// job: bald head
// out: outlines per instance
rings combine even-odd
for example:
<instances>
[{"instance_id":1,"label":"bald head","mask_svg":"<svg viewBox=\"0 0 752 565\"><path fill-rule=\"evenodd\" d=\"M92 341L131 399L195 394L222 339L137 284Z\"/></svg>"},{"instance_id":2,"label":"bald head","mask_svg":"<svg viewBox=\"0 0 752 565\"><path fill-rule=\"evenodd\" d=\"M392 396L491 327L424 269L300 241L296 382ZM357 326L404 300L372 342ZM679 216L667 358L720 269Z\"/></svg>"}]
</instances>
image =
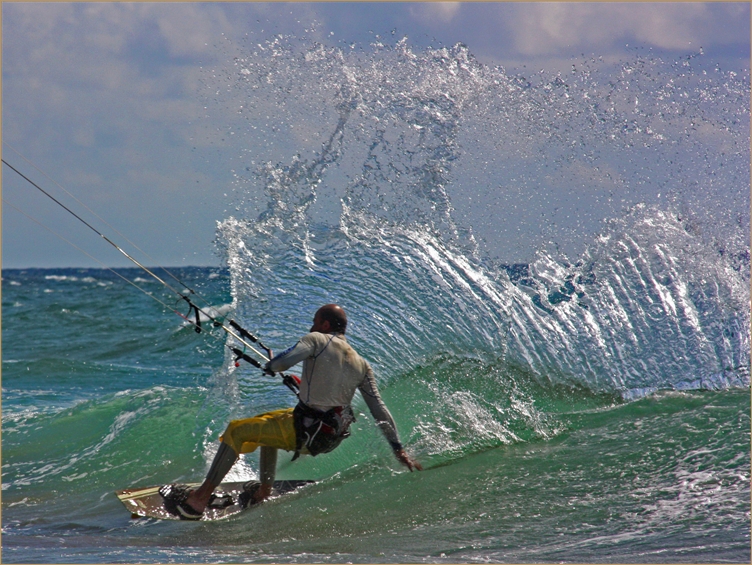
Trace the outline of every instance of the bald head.
<instances>
[{"instance_id":1,"label":"bald head","mask_svg":"<svg viewBox=\"0 0 752 565\"><path fill-rule=\"evenodd\" d=\"M345 333L347 324L347 317L345 311L341 306L334 304L327 304L318 309L315 315L313 327L311 329L312 332L316 331L323 333Z\"/></svg>"}]
</instances>

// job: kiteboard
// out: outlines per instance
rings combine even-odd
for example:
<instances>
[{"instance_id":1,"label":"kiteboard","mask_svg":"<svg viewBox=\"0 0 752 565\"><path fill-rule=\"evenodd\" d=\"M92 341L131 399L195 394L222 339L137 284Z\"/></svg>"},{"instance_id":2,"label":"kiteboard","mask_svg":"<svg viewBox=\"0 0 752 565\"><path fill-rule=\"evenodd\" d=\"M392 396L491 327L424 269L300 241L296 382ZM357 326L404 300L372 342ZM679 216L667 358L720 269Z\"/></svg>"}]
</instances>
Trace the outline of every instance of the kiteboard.
<instances>
[{"instance_id":1,"label":"kiteboard","mask_svg":"<svg viewBox=\"0 0 752 565\"><path fill-rule=\"evenodd\" d=\"M174 485L161 485L141 488L132 488L116 491L117 497L130 512L133 518L154 518L162 520L179 520L184 519L170 501L168 494ZM260 483L256 481L222 483L215 489L213 498L205 510L201 520L206 521L221 520L241 512L256 505L251 496ZM315 482L310 480L275 480L271 498L289 493L305 485ZM198 484L181 485L190 488L198 488Z\"/></svg>"}]
</instances>

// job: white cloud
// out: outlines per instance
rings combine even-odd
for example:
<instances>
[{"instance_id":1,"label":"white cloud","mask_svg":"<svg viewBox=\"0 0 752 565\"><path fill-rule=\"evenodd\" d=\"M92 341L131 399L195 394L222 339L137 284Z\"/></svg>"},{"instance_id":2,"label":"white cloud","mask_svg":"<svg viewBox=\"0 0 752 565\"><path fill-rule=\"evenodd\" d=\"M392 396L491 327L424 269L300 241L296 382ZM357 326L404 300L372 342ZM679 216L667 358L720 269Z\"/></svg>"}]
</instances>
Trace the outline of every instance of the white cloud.
<instances>
[{"instance_id":1,"label":"white cloud","mask_svg":"<svg viewBox=\"0 0 752 565\"><path fill-rule=\"evenodd\" d=\"M670 49L699 48L701 43L713 37L716 42L718 33L722 31L719 16L723 16L724 25L728 24L728 14L726 9L739 11L740 7L735 5L719 6L697 3L623 3L618 4L572 3L541 3L516 6L512 17L501 23L514 38L514 45L519 52L525 55L542 55L554 53L563 49L586 49L591 52L604 51L620 43L639 42L644 45ZM735 36L745 31L741 27L728 33ZM735 40L745 40L742 36Z\"/></svg>"},{"instance_id":2,"label":"white cloud","mask_svg":"<svg viewBox=\"0 0 752 565\"><path fill-rule=\"evenodd\" d=\"M454 20L461 8L462 2L426 2L410 6L409 10L412 17L420 23L432 26L438 24L447 24Z\"/></svg>"},{"instance_id":3,"label":"white cloud","mask_svg":"<svg viewBox=\"0 0 752 565\"><path fill-rule=\"evenodd\" d=\"M163 5L148 5L147 9L143 15L145 19L153 19L167 44L169 53L174 56L193 56L206 54L209 46L220 37L222 33L232 36L239 22L228 19L226 12L211 5L186 3L181 5L179 10L170 9L165 10Z\"/></svg>"},{"instance_id":4,"label":"white cloud","mask_svg":"<svg viewBox=\"0 0 752 565\"><path fill-rule=\"evenodd\" d=\"M83 125L75 126L72 133L72 142L80 146L93 147L95 143L95 132L93 127L89 124L85 124Z\"/></svg>"}]
</instances>

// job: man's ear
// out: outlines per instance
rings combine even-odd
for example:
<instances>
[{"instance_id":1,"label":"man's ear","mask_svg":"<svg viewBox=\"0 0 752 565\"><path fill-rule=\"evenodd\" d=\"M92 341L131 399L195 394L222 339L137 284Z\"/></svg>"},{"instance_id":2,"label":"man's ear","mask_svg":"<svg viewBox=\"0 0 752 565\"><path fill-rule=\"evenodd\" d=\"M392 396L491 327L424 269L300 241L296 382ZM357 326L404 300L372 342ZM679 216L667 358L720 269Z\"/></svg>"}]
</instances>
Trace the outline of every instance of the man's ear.
<instances>
[{"instance_id":1,"label":"man's ear","mask_svg":"<svg viewBox=\"0 0 752 565\"><path fill-rule=\"evenodd\" d=\"M331 330L331 324L329 320L324 320L321 325L322 333L329 333Z\"/></svg>"}]
</instances>

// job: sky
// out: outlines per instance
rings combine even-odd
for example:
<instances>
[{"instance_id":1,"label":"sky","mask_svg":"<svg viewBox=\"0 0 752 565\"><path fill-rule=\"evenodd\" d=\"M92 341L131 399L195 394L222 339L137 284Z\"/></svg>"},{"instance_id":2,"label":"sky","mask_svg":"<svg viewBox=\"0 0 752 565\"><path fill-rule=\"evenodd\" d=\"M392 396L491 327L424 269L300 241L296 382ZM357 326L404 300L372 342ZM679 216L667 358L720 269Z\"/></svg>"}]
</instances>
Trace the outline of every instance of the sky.
<instances>
[{"instance_id":1,"label":"sky","mask_svg":"<svg viewBox=\"0 0 752 565\"><path fill-rule=\"evenodd\" d=\"M134 245L148 254L139 258L148 264L165 266L218 265L221 261L214 243L217 223L233 213L231 157L202 118L206 83L214 67L226 64L229 44L238 44L251 29L257 37L296 34L334 45L353 43L365 46L382 38L407 36L413 48L464 43L480 62L507 68L568 69L572 59L583 55L618 61L639 47L668 58L701 52L725 69L748 73L750 54L750 7L748 3L576 3L434 2L420 3L339 2L327 3L116 3L2 3L2 158L86 217L93 228L125 248ZM3 164L2 259L3 268L129 266L129 261L91 229L78 222ZM97 215L93 215L61 190L61 186Z\"/></svg>"}]
</instances>

